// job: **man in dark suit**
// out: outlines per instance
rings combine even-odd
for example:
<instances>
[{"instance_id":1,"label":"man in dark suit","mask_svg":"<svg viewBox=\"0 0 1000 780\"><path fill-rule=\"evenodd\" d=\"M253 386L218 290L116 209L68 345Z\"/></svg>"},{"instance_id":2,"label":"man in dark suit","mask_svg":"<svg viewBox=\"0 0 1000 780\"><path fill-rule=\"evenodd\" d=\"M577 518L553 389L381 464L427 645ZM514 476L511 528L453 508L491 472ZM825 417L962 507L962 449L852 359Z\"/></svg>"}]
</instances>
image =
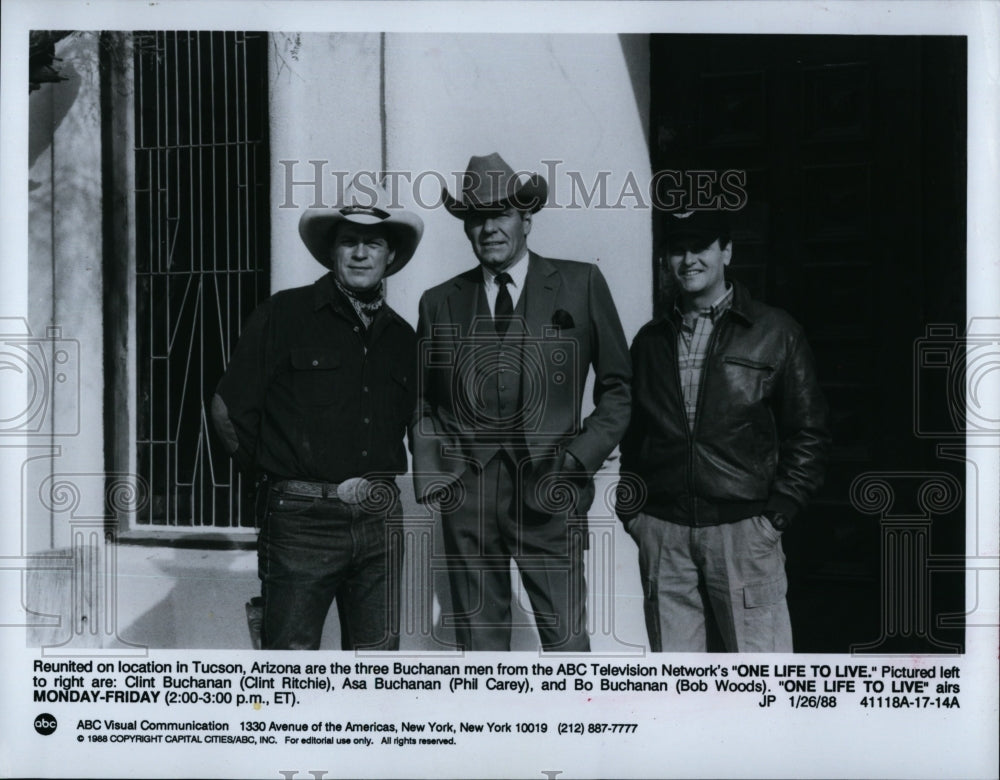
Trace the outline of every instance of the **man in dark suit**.
<instances>
[{"instance_id":1,"label":"man in dark suit","mask_svg":"<svg viewBox=\"0 0 1000 780\"><path fill-rule=\"evenodd\" d=\"M594 496L593 475L621 439L629 419L631 365L624 334L606 282L595 264L543 258L526 249L533 218L547 199L547 182L537 174L522 182L496 153L470 159L460 199L443 192L445 208L462 221L479 266L425 292L420 301L418 332L421 367L417 412L410 438L417 498L440 509L454 614L445 618L455 626L458 645L469 650L509 650L511 630L510 559L515 560L531 604L542 645L546 650L587 651L583 553L587 540L585 517ZM581 422L581 398L590 367L594 366L594 411Z\"/></svg>"}]
</instances>

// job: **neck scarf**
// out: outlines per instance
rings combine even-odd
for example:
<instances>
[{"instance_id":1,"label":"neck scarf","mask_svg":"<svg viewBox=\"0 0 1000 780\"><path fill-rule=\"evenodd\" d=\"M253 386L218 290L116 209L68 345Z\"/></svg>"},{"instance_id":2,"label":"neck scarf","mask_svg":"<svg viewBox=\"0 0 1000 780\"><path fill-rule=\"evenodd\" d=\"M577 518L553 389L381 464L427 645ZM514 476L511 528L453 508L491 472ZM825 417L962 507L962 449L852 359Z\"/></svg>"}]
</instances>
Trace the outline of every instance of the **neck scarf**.
<instances>
[{"instance_id":1,"label":"neck scarf","mask_svg":"<svg viewBox=\"0 0 1000 780\"><path fill-rule=\"evenodd\" d=\"M376 315L383 305L385 300L384 283L380 281L378 285L371 290L363 291L356 291L348 289L335 279L335 284L348 300L363 323L366 329L370 327Z\"/></svg>"}]
</instances>

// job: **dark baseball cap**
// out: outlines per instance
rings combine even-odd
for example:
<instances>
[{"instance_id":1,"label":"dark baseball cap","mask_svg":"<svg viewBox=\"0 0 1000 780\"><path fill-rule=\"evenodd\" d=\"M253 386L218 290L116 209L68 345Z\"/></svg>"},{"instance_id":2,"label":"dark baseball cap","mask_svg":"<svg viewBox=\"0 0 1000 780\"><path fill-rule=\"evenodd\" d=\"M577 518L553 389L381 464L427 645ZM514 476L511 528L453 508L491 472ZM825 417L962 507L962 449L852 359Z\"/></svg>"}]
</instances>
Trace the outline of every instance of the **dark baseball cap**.
<instances>
[{"instance_id":1,"label":"dark baseball cap","mask_svg":"<svg viewBox=\"0 0 1000 780\"><path fill-rule=\"evenodd\" d=\"M684 249L697 250L704 249L717 239L724 245L730 241L730 228L727 212L719 210L693 210L684 212L670 212L665 217L664 252L668 254L671 250Z\"/></svg>"}]
</instances>

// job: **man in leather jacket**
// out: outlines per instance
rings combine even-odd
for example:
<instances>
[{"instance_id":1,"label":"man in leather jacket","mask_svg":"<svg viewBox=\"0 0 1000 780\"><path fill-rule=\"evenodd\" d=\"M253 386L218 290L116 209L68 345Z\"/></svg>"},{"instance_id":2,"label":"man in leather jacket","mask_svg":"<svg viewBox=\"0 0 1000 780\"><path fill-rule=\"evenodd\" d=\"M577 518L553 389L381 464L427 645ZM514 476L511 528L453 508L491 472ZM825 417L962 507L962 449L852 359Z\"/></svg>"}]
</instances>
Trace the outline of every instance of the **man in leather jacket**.
<instances>
[{"instance_id":1,"label":"man in leather jacket","mask_svg":"<svg viewBox=\"0 0 1000 780\"><path fill-rule=\"evenodd\" d=\"M724 279L733 252L724 213L702 211L669 215L667 258L676 293L663 316L642 327L630 349L634 368L632 419L621 447L623 476L618 499L618 514L638 546L647 630L652 651L695 652L723 648L730 652L791 652L792 641L781 535L822 483L828 447L827 408L817 380L812 356L801 327L784 312L751 299L744 286Z\"/></svg>"}]
</instances>

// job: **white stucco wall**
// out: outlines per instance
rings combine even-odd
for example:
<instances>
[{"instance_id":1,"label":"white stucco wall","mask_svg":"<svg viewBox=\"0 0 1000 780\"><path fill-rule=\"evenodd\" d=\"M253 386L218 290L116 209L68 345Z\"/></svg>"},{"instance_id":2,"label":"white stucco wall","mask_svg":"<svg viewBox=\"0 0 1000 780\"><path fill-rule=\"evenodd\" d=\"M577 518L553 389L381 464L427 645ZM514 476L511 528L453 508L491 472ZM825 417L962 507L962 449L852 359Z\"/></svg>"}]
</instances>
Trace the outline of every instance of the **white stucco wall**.
<instances>
[{"instance_id":1,"label":"white stucco wall","mask_svg":"<svg viewBox=\"0 0 1000 780\"><path fill-rule=\"evenodd\" d=\"M271 179L272 291L311 283L326 271L304 248L298 234L298 221L303 209L313 205L317 189L313 185L292 187L292 197L287 199L286 170L291 170L295 181L315 181L315 168L308 161L322 161L321 202L330 207L336 200L337 183L334 171L377 171L381 167L380 36L375 34L272 33L269 69ZM295 165L280 163L295 160Z\"/></svg>"},{"instance_id":2,"label":"white stucco wall","mask_svg":"<svg viewBox=\"0 0 1000 780\"><path fill-rule=\"evenodd\" d=\"M56 327L61 338L44 344L45 357L67 355L67 362L51 362L55 390L43 426L50 436L32 436L33 443L53 445L55 457L31 460L22 471L23 509L26 551L68 546L70 517L104 517L103 457L102 216L100 95L97 33L77 33L57 43L56 52L65 82L44 85L29 97L29 295L28 318L32 335L45 337L49 327ZM77 493L51 496L45 481L51 475L57 484L65 474Z\"/></svg>"}]
</instances>

